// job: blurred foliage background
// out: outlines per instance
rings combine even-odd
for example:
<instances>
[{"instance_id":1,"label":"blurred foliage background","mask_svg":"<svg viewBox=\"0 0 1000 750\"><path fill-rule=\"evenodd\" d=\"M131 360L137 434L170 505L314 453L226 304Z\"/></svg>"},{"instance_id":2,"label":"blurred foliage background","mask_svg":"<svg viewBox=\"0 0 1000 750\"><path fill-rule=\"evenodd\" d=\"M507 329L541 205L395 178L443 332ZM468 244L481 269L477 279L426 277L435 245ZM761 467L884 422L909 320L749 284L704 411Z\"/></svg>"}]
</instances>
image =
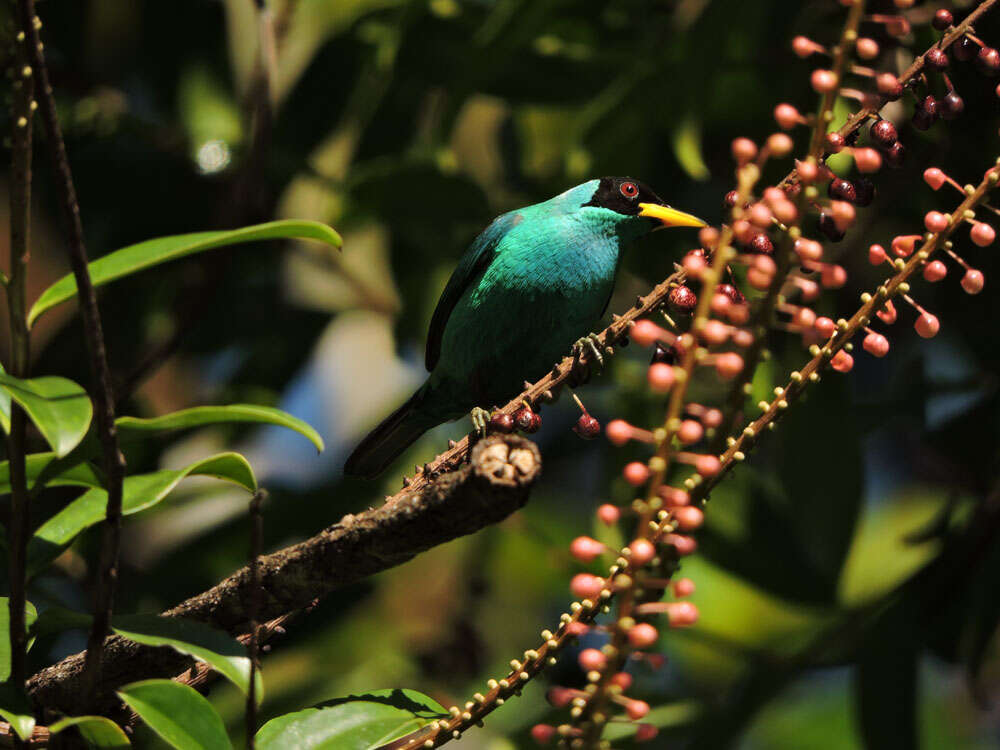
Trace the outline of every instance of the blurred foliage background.
<instances>
[{"instance_id":1,"label":"blurred foliage background","mask_svg":"<svg viewBox=\"0 0 1000 750\"><path fill-rule=\"evenodd\" d=\"M319 458L303 438L274 429L208 430L129 448L129 472L175 466L229 445L246 453L272 496L264 514L268 549L295 542L396 490L405 467L428 459L467 425L444 425L415 446L403 464L374 483L343 481L339 468L355 441L421 381L424 335L437 297L462 250L493 216L605 173L638 176L677 207L717 222L732 178L728 143L735 135L766 136L780 100L811 110L810 65L791 56L789 42L799 32L828 43L839 33L843 8L826 0L270 0L277 43L269 125L257 141L252 129L259 26L252 0L88 0L41 5L46 43L92 256L154 236L288 217L319 219L343 232L344 253L308 244L262 244L209 253L112 285L100 295L110 359L126 398L121 411L146 416L196 404L247 401L278 405L318 426L329 447ZM940 337L919 341L904 314L886 361L861 355L851 376L830 376L712 497L699 554L682 571L695 580L702 620L695 628L662 637L665 669L636 664L637 696L650 700L661 746L773 748L997 747L1000 665L993 636L1000 610L1000 553L992 542L1000 501L984 504L996 478L1000 417L994 255L963 240L968 261L986 272L987 293L969 298L950 280L918 295L944 322ZM295 624L264 661L264 718L358 690L415 687L450 705L472 693L553 625L569 600L569 541L581 532L608 537L591 519L598 503L631 499L619 471L632 453L572 435L575 407L565 399L543 414L544 478L526 509L500 526L440 548L330 598ZM140 520L127 520L119 611L157 611L205 588L243 563L248 547L244 497L209 481L188 480L185 491ZM878 175L876 202L838 249L851 276L845 289L825 295L820 307L835 318L856 309L858 294L879 280L865 260L867 244L919 229L922 212L945 205L919 179L926 165L939 165L961 182L976 181L998 153L998 102L991 83L961 66L952 76L967 104L965 116L924 133L901 127L909 157L903 169ZM579 394L602 423L619 415L646 426L660 419L665 403L643 391L645 354L629 349ZM48 314L36 329L33 371L88 381L79 322L68 306ZM462 741L469 748L526 748L532 723L563 720L543 701L544 678ZM669 272L692 238L678 231L648 237L627 255L611 310L621 309ZM30 296L67 271L45 157L38 153ZM90 534L34 585L30 600L87 607L97 534ZM778 336L753 385L768 392L806 358L797 338ZM82 635L41 642L31 653L38 666L84 647ZM218 684L211 697L238 736L243 702L235 690ZM563 685L584 679L567 656L548 678ZM1000 25L994 17L977 31L987 40L1000 41ZM921 30L909 42L923 50L934 38ZM908 104L898 103L886 115L902 123ZM906 65L905 46L886 61ZM790 165L768 168L773 181ZM56 506L33 508L40 520Z\"/></svg>"}]
</instances>

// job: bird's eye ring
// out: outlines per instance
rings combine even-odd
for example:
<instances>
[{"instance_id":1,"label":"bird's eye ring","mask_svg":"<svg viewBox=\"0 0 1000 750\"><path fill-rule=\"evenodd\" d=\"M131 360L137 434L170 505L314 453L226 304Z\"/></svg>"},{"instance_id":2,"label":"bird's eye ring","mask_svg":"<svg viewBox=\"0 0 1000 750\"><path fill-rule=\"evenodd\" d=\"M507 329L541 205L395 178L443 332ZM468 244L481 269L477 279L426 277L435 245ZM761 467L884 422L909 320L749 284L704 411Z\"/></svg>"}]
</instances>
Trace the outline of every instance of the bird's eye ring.
<instances>
[{"instance_id":1,"label":"bird's eye ring","mask_svg":"<svg viewBox=\"0 0 1000 750\"><path fill-rule=\"evenodd\" d=\"M629 199L633 199L636 198L639 192L638 188L634 182L623 182L620 187L620 191L623 196Z\"/></svg>"}]
</instances>

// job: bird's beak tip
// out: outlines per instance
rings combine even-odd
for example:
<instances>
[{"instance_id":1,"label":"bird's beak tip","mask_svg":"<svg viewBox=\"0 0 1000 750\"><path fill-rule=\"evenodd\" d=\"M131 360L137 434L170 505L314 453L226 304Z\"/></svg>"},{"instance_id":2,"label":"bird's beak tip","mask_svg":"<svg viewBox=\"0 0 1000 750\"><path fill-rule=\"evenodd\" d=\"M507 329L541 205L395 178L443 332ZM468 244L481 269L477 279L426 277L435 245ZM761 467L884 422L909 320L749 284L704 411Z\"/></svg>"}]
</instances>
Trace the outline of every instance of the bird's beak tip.
<instances>
[{"instance_id":1,"label":"bird's beak tip","mask_svg":"<svg viewBox=\"0 0 1000 750\"><path fill-rule=\"evenodd\" d=\"M698 228L707 226L706 222L694 216L665 205L650 203L639 203L640 209L639 216L654 218L661 222L663 227L694 227Z\"/></svg>"}]
</instances>

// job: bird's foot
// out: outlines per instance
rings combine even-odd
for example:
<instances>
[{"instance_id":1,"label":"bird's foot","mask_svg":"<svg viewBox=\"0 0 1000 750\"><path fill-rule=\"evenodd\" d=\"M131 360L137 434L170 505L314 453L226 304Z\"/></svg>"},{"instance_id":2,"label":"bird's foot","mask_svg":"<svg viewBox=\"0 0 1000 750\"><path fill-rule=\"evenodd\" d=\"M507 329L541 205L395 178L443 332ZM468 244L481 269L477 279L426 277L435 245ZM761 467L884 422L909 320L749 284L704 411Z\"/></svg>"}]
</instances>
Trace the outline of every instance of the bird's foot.
<instances>
[{"instance_id":1,"label":"bird's foot","mask_svg":"<svg viewBox=\"0 0 1000 750\"><path fill-rule=\"evenodd\" d=\"M573 351L575 358L580 359L584 351L590 351L603 370L604 358L601 349L603 345L599 335L596 333L590 333L576 341L573 347Z\"/></svg>"},{"instance_id":2,"label":"bird's foot","mask_svg":"<svg viewBox=\"0 0 1000 750\"><path fill-rule=\"evenodd\" d=\"M470 417L475 432L479 438L485 437L487 433L487 429L491 416L489 411L477 406L472 409L470 413Z\"/></svg>"}]
</instances>

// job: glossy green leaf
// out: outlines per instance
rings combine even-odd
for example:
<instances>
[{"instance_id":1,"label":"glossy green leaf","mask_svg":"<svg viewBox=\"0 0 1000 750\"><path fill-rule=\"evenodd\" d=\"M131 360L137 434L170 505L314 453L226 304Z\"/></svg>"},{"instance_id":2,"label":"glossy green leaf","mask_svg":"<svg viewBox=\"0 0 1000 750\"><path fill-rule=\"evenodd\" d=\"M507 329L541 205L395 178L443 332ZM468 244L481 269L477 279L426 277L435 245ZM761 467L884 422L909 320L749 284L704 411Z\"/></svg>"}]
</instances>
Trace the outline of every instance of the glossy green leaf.
<instances>
[{"instance_id":1,"label":"glossy green leaf","mask_svg":"<svg viewBox=\"0 0 1000 750\"><path fill-rule=\"evenodd\" d=\"M101 487L103 483L101 475L94 465L75 456L61 459L54 453L28 454L25 461L27 483L29 490L44 486L68 486ZM0 462L0 495L11 493L9 462Z\"/></svg>"},{"instance_id":2,"label":"glossy green leaf","mask_svg":"<svg viewBox=\"0 0 1000 750\"><path fill-rule=\"evenodd\" d=\"M9 679L11 667L10 622L9 597L0 597L0 682ZM30 629L37 619L37 609L29 602L25 602L25 611L26 627Z\"/></svg>"},{"instance_id":3,"label":"glossy green leaf","mask_svg":"<svg viewBox=\"0 0 1000 750\"><path fill-rule=\"evenodd\" d=\"M48 376L25 380L19 379L5 373L0 373L0 388L21 405L29 417L58 456L65 456L83 439L91 422L92 414L92 404L88 395L82 387L72 381L62 377ZM4 430L9 433L10 401L0 402L0 409L4 409L2 423Z\"/></svg>"},{"instance_id":4,"label":"glossy green leaf","mask_svg":"<svg viewBox=\"0 0 1000 750\"><path fill-rule=\"evenodd\" d=\"M204 662L236 685L244 693L248 693L251 665L244 647L226 633L199 622L163 617L153 614L114 617L112 626L115 633L138 643L150 646L167 646ZM263 692L258 689L255 693L259 700Z\"/></svg>"},{"instance_id":5,"label":"glossy green leaf","mask_svg":"<svg viewBox=\"0 0 1000 750\"><path fill-rule=\"evenodd\" d=\"M412 690L395 689L374 691L327 702L311 708L277 717L266 723L256 734L256 750L285 750L289 748L308 748L312 750L372 750L418 730L435 720L448 716L443 706L427 696Z\"/></svg>"},{"instance_id":6,"label":"glossy green leaf","mask_svg":"<svg viewBox=\"0 0 1000 750\"><path fill-rule=\"evenodd\" d=\"M0 716L9 723L20 738L26 740L31 736L36 722L30 704L26 695L22 689L4 681L0 686Z\"/></svg>"},{"instance_id":7,"label":"glossy green leaf","mask_svg":"<svg viewBox=\"0 0 1000 750\"><path fill-rule=\"evenodd\" d=\"M161 738L177 750L219 750L232 747L221 718L209 702L195 690L188 685L164 679L152 679L129 684L120 689L117 694Z\"/></svg>"},{"instance_id":8,"label":"glossy green leaf","mask_svg":"<svg viewBox=\"0 0 1000 750\"><path fill-rule=\"evenodd\" d=\"M257 490L257 482L249 463L238 453L226 452L198 461L178 470L164 470L124 478L122 515L131 515L154 506L170 494L184 478L194 475L211 476L235 483L252 492ZM59 554L83 530L103 520L106 511L107 495L106 490L94 488L70 503L36 530L28 546L28 573L33 576Z\"/></svg>"},{"instance_id":9,"label":"glossy green leaf","mask_svg":"<svg viewBox=\"0 0 1000 750\"><path fill-rule=\"evenodd\" d=\"M123 437L127 438L134 433L140 434L183 429L218 423L259 423L276 425L286 427L307 437L320 452L325 448L322 438L315 429L305 422L279 409L249 404L235 404L224 406L205 406L191 408L152 418L121 417L115 422Z\"/></svg>"},{"instance_id":10,"label":"glossy green leaf","mask_svg":"<svg viewBox=\"0 0 1000 750\"><path fill-rule=\"evenodd\" d=\"M120 727L107 717L86 715L82 716L66 717L48 726L50 733L57 734L71 727L75 727L84 741L89 747L101 750L120 750L131 747L128 738Z\"/></svg>"},{"instance_id":11,"label":"glossy green leaf","mask_svg":"<svg viewBox=\"0 0 1000 750\"><path fill-rule=\"evenodd\" d=\"M337 247L341 246L342 240L334 230L320 222L295 220L280 220L233 230L200 232L152 239L114 251L90 263L89 269L93 285L97 287L157 265L211 249L254 241L274 239L313 239ZM53 307L75 297L77 292L75 278L70 274L61 278L42 293L29 311L28 318L29 327L42 314Z\"/></svg>"}]
</instances>

